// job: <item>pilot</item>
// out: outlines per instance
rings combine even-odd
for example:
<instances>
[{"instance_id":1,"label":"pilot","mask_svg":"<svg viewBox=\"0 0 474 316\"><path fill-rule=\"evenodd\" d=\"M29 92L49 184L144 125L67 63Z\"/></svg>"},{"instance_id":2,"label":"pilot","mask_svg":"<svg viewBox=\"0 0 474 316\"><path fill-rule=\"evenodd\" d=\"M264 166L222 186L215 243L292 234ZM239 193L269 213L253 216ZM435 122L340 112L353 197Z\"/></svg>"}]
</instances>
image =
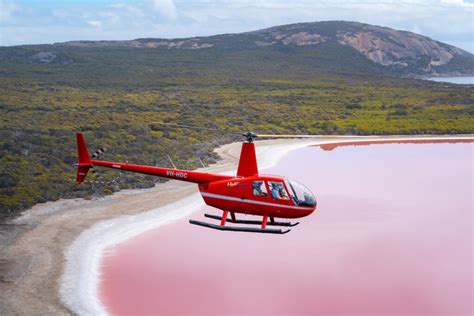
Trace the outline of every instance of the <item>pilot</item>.
<instances>
[{"instance_id":1,"label":"pilot","mask_svg":"<svg viewBox=\"0 0 474 316\"><path fill-rule=\"evenodd\" d=\"M282 186L279 186L279 194L281 197L281 199L285 200L289 200L289 198L287 194Z\"/></svg>"}]
</instances>

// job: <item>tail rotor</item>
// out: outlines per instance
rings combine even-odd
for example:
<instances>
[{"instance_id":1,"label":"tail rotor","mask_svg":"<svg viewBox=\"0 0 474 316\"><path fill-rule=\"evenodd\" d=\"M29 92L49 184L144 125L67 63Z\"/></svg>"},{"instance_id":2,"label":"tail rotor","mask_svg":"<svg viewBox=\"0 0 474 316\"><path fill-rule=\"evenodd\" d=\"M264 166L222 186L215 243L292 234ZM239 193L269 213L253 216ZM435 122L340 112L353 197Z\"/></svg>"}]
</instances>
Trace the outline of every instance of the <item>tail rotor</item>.
<instances>
[{"instance_id":1,"label":"tail rotor","mask_svg":"<svg viewBox=\"0 0 474 316\"><path fill-rule=\"evenodd\" d=\"M93 182L101 182L101 175L102 175L97 168L95 168L92 166L90 170L93 175L94 175L94 179ZM100 157L99 156L106 152L108 150L104 147L103 147L94 151L94 152L92 155L92 159L96 159Z\"/></svg>"},{"instance_id":2,"label":"tail rotor","mask_svg":"<svg viewBox=\"0 0 474 316\"><path fill-rule=\"evenodd\" d=\"M92 155L92 159L95 159L99 157L99 156L107 151L107 148L103 147L101 148L96 150Z\"/></svg>"},{"instance_id":3,"label":"tail rotor","mask_svg":"<svg viewBox=\"0 0 474 316\"><path fill-rule=\"evenodd\" d=\"M82 133L77 133L76 135L78 150L78 154L79 162L76 164L78 168L76 178L76 184L80 184L85 181L85 179L89 171L94 175L94 179L91 181L86 181L92 183L97 183L106 184L113 183L117 181L119 177L116 177L109 181L102 181L102 175L97 168L94 168L91 158L96 159L98 158L108 150L104 147L100 148L94 151L92 155L90 156L88 151L86 145L84 137Z\"/></svg>"}]
</instances>

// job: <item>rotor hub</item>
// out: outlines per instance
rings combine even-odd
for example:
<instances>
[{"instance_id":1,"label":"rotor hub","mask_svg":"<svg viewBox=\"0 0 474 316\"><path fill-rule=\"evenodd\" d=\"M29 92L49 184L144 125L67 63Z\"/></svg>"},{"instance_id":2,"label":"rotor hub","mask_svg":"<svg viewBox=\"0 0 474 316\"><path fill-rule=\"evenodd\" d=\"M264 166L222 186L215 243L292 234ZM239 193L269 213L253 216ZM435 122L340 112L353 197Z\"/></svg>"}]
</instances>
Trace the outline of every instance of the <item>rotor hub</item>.
<instances>
[{"instance_id":1,"label":"rotor hub","mask_svg":"<svg viewBox=\"0 0 474 316\"><path fill-rule=\"evenodd\" d=\"M258 135L256 133L252 132L245 132L247 133L243 133L242 136L246 137L246 140L250 143L252 143L255 137L256 138Z\"/></svg>"}]
</instances>

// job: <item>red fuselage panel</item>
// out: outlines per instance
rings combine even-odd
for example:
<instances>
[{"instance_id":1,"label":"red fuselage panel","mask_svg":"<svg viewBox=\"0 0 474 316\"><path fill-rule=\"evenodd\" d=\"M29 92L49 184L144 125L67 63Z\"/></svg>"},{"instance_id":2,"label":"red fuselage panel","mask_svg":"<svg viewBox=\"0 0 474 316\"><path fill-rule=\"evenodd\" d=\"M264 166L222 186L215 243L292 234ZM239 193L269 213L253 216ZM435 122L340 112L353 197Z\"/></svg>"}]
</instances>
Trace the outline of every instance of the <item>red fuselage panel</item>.
<instances>
[{"instance_id":1,"label":"red fuselage panel","mask_svg":"<svg viewBox=\"0 0 474 316\"><path fill-rule=\"evenodd\" d=\"M281 177L265 176L256 176L254 177L236 178L213 182L206 185L199 185L199 189L206 204L223 210L227 210L232 212L264 216L265 215L282 218L297 218L309 215L316 209L316 206L298 206L290 197L272 195L269 183L275 182L283 184L285 190L288 190ZM254 184L263 182L265 194L256 195Z\"/></svg>"}]
</instances>

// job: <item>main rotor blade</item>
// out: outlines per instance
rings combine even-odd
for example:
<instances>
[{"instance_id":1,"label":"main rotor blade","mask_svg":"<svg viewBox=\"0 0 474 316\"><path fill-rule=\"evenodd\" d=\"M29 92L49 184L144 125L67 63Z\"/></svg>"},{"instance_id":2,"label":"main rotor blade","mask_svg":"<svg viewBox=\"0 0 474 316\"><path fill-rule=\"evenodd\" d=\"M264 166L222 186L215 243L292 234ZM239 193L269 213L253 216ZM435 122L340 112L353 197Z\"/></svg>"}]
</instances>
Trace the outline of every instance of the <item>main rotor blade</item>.
<instances>
[{"instance_id":1,"label":"main rotor blade","mask_svg":"<svg viewBox=\"0 0 474 316\"><path fill-rule=\"evenodd\" d=\"M320 135L290 135L286 134L281 135L269 134L257 134L257 137L268 138L318 138L323 137Z\"/></svg>"},{"instance_id":2,"label":"main rotor blade","mask_svg":"<svg viewBox=\"0 0 474 316\"><path fill-rule=\"evenodd\" d=\"M250 141L256 137L267 138L318 138L325 137L322 135L296 135L284 134L280 135L270 134L257 134L252 132L248 132L244 133L233 132L223 129L212 128L197 126L181 124L173 123L158 122L157 124L176 127L186 128L198 130L204 130L222 133L223 134L228 134L242 136L247 137L247 140Z\"/></svg>"},{"instance_id":3,"label":"main rotor blade","mask_svg":"<svg viewBox=\"0 0 474 316\"><path fill-rule=\"evenodd\" d=\"M210 128L198 126L188 125L172 123L158 122L157 124L165 125L170 126L186 128L200 130L205 130L222 133L235 135L242 136L242 134L225 130L221 130L216 128Z\"/></svg>"}]
</instances>

